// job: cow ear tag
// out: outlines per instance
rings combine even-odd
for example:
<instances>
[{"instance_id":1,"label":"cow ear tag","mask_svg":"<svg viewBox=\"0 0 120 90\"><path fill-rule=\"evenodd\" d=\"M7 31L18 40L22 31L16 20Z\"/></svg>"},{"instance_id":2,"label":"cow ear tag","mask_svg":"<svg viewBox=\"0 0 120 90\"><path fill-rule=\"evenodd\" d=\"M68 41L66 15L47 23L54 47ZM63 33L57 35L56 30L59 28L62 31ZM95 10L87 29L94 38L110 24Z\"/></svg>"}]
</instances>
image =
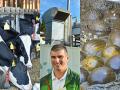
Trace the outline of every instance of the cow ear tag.
<instances>
[{"instance_id":1,"label":"cow ear tag","mask_svg":"<svg viewBox=\"0 0 120 90\"><path fill-rule=\"evenodd\" d=\"M36 17L36 21L39 21L39 17L37 15Z\"/></svg>"},{"instance_id":2,"label":"cow ear tag","mask_svg":"<svg viewBox=\"0 0 120 90\"><path fill-rule=\"evenodd\" d=\"M10 42L10 49L12 50L16 49L15 48L12 42Z\"/></svg>"},{"instance_id":3,"label":"cow ear tag","mask_svg":"<svg viewBox=\"0 0 120 90\"><path fill-rule=\"evenodd\" d=\"M15 67L16 65L15 60L13 60L12 63L12 67Z\"/></svg>"},{"instance_id":4,"label":"cow ear tag","mask_svg":"<svg viewBox=\"0 0 120 90\"><path fill-rule=\"evenodd\" d=\"M40 45L38 43L36 46L36 51L40 51Z\"/></svg>"},{"instance_id":5,"label":"cow ear tag","mask_svg":"<svg viewBox=\"0 0 120 90\"><path fill-rule=\"evenodd\" d=\"M10 30L10 27L8 23L6 21L4 25L4 30Z\"/></svg>"}]
</instances>

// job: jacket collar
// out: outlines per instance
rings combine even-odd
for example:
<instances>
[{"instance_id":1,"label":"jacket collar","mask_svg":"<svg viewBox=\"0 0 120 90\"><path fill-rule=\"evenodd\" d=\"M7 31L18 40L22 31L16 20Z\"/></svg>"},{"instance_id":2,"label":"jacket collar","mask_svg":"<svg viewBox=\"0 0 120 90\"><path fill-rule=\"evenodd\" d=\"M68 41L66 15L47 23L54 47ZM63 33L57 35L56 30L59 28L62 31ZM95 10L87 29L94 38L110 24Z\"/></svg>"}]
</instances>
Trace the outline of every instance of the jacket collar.
<instances>
[{"instance_id":1,"label":"jacket collar","mask_svg":"<svg viewBox=\"0 0 120 90\"><path fill-rule=\"evenodd\" d=\"M49 74L45 82L48 88L48 90L52 90L52 74Z\"/></svg>"},{"instance_id":2,"label":"jacket collar","mask_svg":"<svg viewBox=\"0 0 120 90\"><path fill-rule=\"evenodd\" d=\"M71 74L71 70L68 68L67 74L64 87L66 87L66 85L70 83L72 79L73 75ZM47 90L52 90L52 74L53 73L49 74L47 82L48 88L51 88Z\"/></svg>"},{"instance_id":3,"label":"jacket collar","mask_svg":"<svg viewBox=\"0 0 120 90\"><path fill-rule=\"evenodd\" d=\"M71 82L73 75L72 77L71 70L69 68L68 70L65 83L64 87Z\"/></svg>"},{"instance_id":4,"label":"jacket collar","mask_svg":"<svg viewBox=\"0 0 120 90\"><path fill-rule=\"evenodd\" d=\"M64 74L59 80L65 79L67 75L68 69L68 67ZM53 80L57 79L54 74L54 71L52 69L52 80Z\"/></svg>"}]
</instances>

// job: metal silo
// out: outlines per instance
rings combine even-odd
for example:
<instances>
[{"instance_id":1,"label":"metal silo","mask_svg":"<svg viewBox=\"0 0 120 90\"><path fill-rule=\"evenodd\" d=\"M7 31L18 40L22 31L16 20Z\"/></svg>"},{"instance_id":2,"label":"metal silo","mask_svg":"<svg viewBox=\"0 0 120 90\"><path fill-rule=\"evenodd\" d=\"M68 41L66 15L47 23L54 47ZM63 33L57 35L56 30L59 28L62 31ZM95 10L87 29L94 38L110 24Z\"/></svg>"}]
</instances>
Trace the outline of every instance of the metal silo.
<instances>
[{"instance_id":1,"label":"metal silo","mask_svg":"<svg viewBox=\"0 0 120 90\"><path fill-rule=\"evenodd\" d=\"M49 44L62 43L60 42L65 43L69 43L70 41L70 36L71 28L67 23L68 18L70 17L70 13L69 11L65 11L65 10L55 7L49 9L43 14L42 18L45 23L46 27L46 36L45 34L46 38L46 44Z\"/></svg>"}]
</instances>

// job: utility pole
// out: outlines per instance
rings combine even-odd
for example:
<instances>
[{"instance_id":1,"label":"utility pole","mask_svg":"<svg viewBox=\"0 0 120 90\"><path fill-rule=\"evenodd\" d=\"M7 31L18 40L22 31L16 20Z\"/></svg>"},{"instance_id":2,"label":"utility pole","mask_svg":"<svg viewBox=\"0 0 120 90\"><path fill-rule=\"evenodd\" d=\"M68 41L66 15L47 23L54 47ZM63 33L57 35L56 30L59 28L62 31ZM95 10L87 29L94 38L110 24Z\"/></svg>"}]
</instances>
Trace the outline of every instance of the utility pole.
<instances>
[{"instance_id":1,"label":"utility pole","mask_svg":"<svg viewBox=\"0 0 120 90\"><path fill-rule=\"evenodd\" d=\"M67 22L67 42L68 42L71 47L72 45L72 34L71 21L71 15L69 15ZM70 0L67 0L67 11L71 12L70 11Z\"/></svg>"},{"instance_id":2,"label":"utility pole","mask_svg":"<svg viewBox=\"0 0 120 90\"><path fill-rule=\"evenodd\" d=\"M70 11L70 0L67 0L67 10Z\"/></svg>"}]
</instances>

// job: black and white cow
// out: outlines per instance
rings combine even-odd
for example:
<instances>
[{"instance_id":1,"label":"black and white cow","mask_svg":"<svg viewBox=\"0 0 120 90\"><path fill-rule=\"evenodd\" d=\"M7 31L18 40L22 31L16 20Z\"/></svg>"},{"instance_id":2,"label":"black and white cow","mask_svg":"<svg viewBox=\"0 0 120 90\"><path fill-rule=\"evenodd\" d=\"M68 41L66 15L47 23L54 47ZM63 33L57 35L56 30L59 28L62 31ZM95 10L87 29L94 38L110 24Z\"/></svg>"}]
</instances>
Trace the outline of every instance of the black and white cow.
<instances>
[{"instance_id":1,"label":"black and white cow","mask_svg":"<svg viewBox=\"0 0 120 90\"><path fill-rule=\"evenodd\" d=\"M12 67L10 70L10 81L16 86L22 90L31 90L32 89L32 85L29 73L28 74L27 67L20 61L18 61L16 65L16 67Z\"/></svg>"},{"instance_id":2,"label":"black and white cow","mask_svg":"<svg viewBox=\"0 0 120 90\"><path fill-rule=\"evenodd\" d=\"M18 57L19 57L21 61L25 63L28 68L31 68L32 66L30 55L31 51L30 53L31 50L31 47L32 43L30 35L26 34L22 33L24 34L20 34L17 32L12 28L10 29L12 30L6 30L8 31L2 30L4 29L0 27L0 34L7 45L9 46L9 42L13 42L16 47L16 53ZM20 57L23 56L24 57L24 61L23 58Z\"/></svg>"},{"instance_id":3,"label":"black and white cow","mask_svg":"<svg viewBox=\"0 0 120 90\"><path fill-rule=\"evenodd\" d=\"M21 36L20 34L16 41L16 46L17 50L16 48L17 52L16 50L17 56L19 56L20 60L21 61L29 68L33 67L32 66L31 59L30 54L31 56L31 51L32 41L30 35L26 34L22 34Z\"/></svg>"},{"instance_id":4,"label":"black and white cow","mask_svg":"<svg viewBox=\"0 0 120 90\"><path fill-rule=\"evenodd\" d=\"M11 82L17 87L22 90L31 90L32 86L31 80L29 74L27 70L27 67L30 68L32 67L31 59L30 58L30 54L31 46L32 44L30 35L23 33L19 33L12 28L10 26L10 30L6 30L5 32L4 28L4 23L0 24L0 70L5 72L3 73L6 74L6 77L9 70L9 81ZM9 42L11 42L16 46L15 53L12 52L9 48ZM16 65L15 67L12 67L12 63L13 59L15 59ZM3 75L2 72L0 75Z\"/></svg>"},{"instance_id":5,"label":"black and white cow","mask_svg":"<svg viewBox=\"0 0 120 90\"><path fill-rule=\"evenodd\" d=\"M19 58L16 58L12 52L11 52L6 44L2 38L0 34L0 49L3 51L0 51L1 52L3 53L0 53L0 69L4 71L4 73L7 73L9 70L9 78L10 82L11 82L17 87L22 90L30 90L32 89L32 85L31 80L29 74L27 70L27 68L24 64L24 63L19 60ZM16 61L16 66L14 67L11 66L11 63L14 58Z\"/></svg>"},{"instance_id":6,"label":"black and white cow","mask_svg":"<svg viewBox=\"0 0 120 90\"><path fill-rule=\"evenodd\" d=\"M9 72L7 71L10 70L9 73L9 81L15 85L17 87L22 90L31 90L32 89L32 85L29 73L28 74L27 67L20 61L19 60L16 64L16 66L14 67L0 66L4 71L5 73Z\"/></svg>"}]
</instances>

